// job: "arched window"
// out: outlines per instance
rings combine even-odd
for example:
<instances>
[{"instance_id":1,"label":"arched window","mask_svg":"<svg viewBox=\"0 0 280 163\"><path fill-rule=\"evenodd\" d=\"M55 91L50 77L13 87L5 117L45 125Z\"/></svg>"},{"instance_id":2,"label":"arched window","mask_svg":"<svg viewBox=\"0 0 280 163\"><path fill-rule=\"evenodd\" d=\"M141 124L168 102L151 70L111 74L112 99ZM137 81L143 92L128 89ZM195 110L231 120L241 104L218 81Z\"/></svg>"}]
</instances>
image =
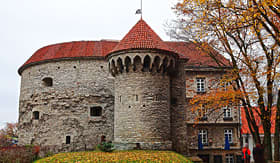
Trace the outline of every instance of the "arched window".
<instances>
[{"instance_id":1,"label":"arched window","mask_svg":"<svg viewBox=\"0 0 280 163\"><path fill-rule=\"evenodd\" d=\"M43 85L47 87L49 87L53 86L53 79L49 77L47 77L42 80L43 81Z\"/></svg>"},{"instance_id":2,"label":"arched window","mask_svg":"<svg viewBox=\"0 0 280 163\"><path fill-rule=\"evenodd\" d=\"M102 114L102 107L98 106L94 106L96 107L91 107L90 110L90 116L101 116Z\"/></svg>"},{"instance_id":3,"label":"arched window","mask_svg":"<svg viewBox=\"0 0 280 163\"><path fill-rule=\"evenodd\" d=\"M150 69L151 60L149 56L147 56L149 55L145 56L144 60L143 69L144 72L148 72Z\"/></svg>"},{"instance_id":4,"label":"arched window","mask_svg":"<svg viewBox=\"0 0 280 163\"><path fill-rule=\"evenodd\" d=\"M39 111L34 111L33 114L33 119L38 120L39 118Z\"/></svg>"}]
</instances>

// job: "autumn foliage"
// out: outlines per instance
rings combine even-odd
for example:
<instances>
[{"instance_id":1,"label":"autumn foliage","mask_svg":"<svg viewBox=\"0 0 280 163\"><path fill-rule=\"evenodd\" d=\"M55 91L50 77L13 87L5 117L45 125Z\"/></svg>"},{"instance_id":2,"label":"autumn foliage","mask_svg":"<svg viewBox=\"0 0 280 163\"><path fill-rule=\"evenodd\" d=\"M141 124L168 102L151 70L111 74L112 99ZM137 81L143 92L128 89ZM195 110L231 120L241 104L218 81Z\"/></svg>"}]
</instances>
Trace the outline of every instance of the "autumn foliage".
<instances>
[{"instance_id":1,"label":"autumn foliage","mask_svg":"<svg viewBox=\"0 0 280 163\"><path fill-rule=\"evenodd\" d=\"M279 68L280 58L279 54L280 50L280 0L180 0L174 9L178 15L178 20L174 23L176 28L170 31L171 36L180 39L197 43L199 49L204 51L217 62L219 62L213 53L212 49L218 52L231 60L232 69L227 73L231 75L225 78L232 87L224 91L218 86L212 89L206 94L200 96L196 96L191 103L197 108L201 106L217 109L224 105L241 105L244 109L249 128L255 142L263 144L265 148L265 156L267 160L272 160L272 144L273 142L275 147L275 155L274 160L279 160L279 141L280 119L276 118L275 127L275 140L272 142L271 135L271 125L272 109L273 105L277 106L276 116L279 117L280 113ZM255 120L254 112L256 111L261 120L261 124L264 130L264 140L260 139L259 127Z\"/></svg>"},{"instance_id":2,"label":"autumn foliage","mask_svg":"<svg viewBox=\"0 0 280 163\"><path fill-rule=\"evenodd\" d=\"M177 162L192 163L188 159L180 155L173 152L165 151L146 151L143 150L139 151L125 151L111 152L113 153L95 151L91 152L82 152L66 153L62 153L36 161L36 163L45 163L52 162L50 163L67 162L94 162L105 163L109 162L114 163L124 163L133 162L158 163L162 162L169 163L179 163Z\"/></svg>"}]
</instances>

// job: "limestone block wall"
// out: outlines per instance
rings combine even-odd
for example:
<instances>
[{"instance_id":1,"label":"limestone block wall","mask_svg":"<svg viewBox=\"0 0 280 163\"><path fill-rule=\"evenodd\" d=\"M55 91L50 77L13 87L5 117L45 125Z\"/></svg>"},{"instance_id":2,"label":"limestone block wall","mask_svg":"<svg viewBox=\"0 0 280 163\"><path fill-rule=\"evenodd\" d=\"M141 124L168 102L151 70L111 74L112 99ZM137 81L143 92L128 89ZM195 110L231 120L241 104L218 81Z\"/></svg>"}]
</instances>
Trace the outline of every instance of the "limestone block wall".
<instances>
[{"instance_id":1,"label":"limestone block wall","mask_svg":"<svg viewBox=\"0 0 280 163\"><path fill-rule=\"evenodd\" d=\"M43 146L56 146L59 151L66 151L90 149L94 148L101 141L101 137L105 136L107 140L113 140L113 130L114 88L114 81L108 71L108 65L106 61L102 60L89 59L87 60L68 60L44 63L27 68L22 72L21 79L20 101L19 108L19 144L35 144ZM92 107L102 107L101 116L91 116L90 111ZM52 86L47 86L44 80L47 78L52 79ZM39 111L39 119L34 118L34 111ZM66 145L66 137L70 135L70 143Z\"/></svg>"},{"instance_id":2,"label":"limestone block wall","mask_svg":"<svg viewBox=\"0 0 280 163\"><path fill-rule=\"evenodd\" d=\"M120 55L114 56L109 59L111 72L114 77L115 75L115 111L114 115L115 117L114 140L116 143L125 144L127 149L133 148L133 145L128 148L127 144L134 144L135 148L137 145L144 149L171 149L171 128L170 105L170 77L168 73L174 66L174 58L170 55L165 55L157 53L141 52L135 53L127 53Z\"/></svg>"}]
</instances>

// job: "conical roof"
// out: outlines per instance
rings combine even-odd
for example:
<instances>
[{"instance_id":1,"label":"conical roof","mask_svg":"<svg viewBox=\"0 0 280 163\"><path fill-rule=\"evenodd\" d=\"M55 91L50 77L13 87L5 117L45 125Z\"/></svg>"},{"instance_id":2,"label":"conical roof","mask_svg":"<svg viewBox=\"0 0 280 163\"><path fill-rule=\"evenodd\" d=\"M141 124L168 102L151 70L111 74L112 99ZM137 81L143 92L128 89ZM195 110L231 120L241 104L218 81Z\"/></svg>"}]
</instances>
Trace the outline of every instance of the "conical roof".
<instances>
[{"instance_id":1,"label":"conical roof","mask_svg":"<svg viewBox=\"0 0 280 163\"><path fill-rule=\"evenodd\" d=\"M163 41L161 39L152 29L143 19L142 19L137 22L137 23L126 35L116 46L110 53L110 54L116 52L124 50L135 49L154 49L163 50L175 53L172 49L170 49L168 45Z\"/></svg>"}]
</instances>

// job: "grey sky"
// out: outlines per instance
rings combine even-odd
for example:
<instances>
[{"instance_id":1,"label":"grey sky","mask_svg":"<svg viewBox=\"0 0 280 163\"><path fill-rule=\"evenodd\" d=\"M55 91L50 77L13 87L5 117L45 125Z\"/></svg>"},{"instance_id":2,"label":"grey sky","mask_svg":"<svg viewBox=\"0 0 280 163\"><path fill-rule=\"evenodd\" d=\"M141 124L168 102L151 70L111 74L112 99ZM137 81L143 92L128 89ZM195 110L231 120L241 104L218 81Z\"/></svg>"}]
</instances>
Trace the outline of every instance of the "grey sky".
<instances>
[{"instance_id":1,"label":"grey sky","mask_svg":"<svg viewBox=\"0 0 280 163\"><path fill-rule=\"evenodd\" d=\"M51 44L62 42L85 40L116 39L121 39L139 19L140 15L135 15L135 11L140 7L140 0L0 0L0 57L0 72L1 76L0 85L0 122L16 122L18 117L18 104L20 85L20 77L16 71L35 51L44 46ZM175 17L171 8L176 2L176 0L143 0L143 18L155 31L162 39L166 40L170 39L165 35L164 26L165 22Z\"/></svg>"}]
</instances>

